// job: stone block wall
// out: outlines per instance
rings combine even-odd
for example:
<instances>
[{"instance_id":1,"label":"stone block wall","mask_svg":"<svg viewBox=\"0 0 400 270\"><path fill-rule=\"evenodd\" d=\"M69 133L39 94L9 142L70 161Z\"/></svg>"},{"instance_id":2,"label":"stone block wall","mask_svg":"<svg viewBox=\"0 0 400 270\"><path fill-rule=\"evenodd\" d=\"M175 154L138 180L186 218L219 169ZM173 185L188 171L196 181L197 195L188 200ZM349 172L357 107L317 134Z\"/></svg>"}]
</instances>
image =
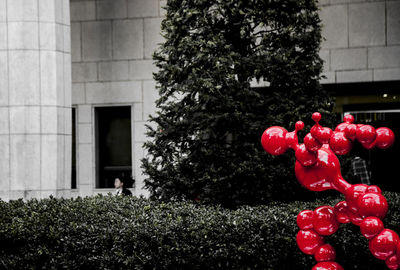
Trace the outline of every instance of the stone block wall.
<instances>
[{"instance_id":1,"label":"stone block wall","mask_svg":"<svg viewBox=\"0 0 400 270\"><path fill-rule=\"evenodd\" d=\"M148 194L142 187L144 176L140 167L140 160L145 155L142 146L145 139L145 124L149 114L154 113L157 94L152 74L156 70L152 58L152 54L162 40L160 29L162 12L160 0L87 0L83 1L71 0L71 36L72 58L72 103L77 109L77 172L77 179L79 194L83 196L98 193L108 193L112 189L95 189L96 172L95 155L95 140L94 111L96 106L105 106L128 105L132 106L132 169L136 183L133 191L135 195Z\"/></svg>"},{"instance_id":2,"label":"stone block wall","mask_svg":"<svg viewBox=\"0 0 400 270\"><path fill-rule=\"evenodd\" d=\"M324 73L326 77L321 83L338 83L384 81L400 80L400 0L321 0L320 5L321 9L320 14L323 26L323 35L325 39L322 45L322 49L320 55L324 62Z\"/></svg>"}]
</instances>

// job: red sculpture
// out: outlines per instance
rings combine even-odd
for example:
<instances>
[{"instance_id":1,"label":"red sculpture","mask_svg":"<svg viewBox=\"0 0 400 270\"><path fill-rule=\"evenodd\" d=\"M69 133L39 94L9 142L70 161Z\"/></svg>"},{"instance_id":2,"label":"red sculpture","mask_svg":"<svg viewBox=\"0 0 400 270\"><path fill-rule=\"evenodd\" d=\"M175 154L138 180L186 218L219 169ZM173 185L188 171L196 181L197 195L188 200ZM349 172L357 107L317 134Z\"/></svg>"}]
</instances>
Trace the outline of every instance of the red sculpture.
<instances>
[{"instance_id":1,"label":"red sculpture","mask_svg":"<svg viewBox=\"0 0 400 270\"><path fill-rule=\"evenodd\" d=\"M304 143L299 145L297 131L304 129L304 123L300 121L296 123L294 131L290 132L280 126L273 126L264 131L261 140L262 145L266 152L273 155L281 155L289 148L294 149L296 158L295 173L298 180L305 188L314 191L322 191L330 189L334 189L340 192L345 196L345 201L338 202L334 207L328 206L321 206L313 211L305 210L299 213L297 217L297 223L300 229L296 238L298 246L302 252L313 256L318 263L311 270L337 270L344 269L335 261L336 255L335 249L330 245L324 243L324 236L332 235L338 230L341 223L352 223L360 227L361 232L369 241L369 248L372 254L377 258L385 261L388 269L398 269L400 265L400 238L393 230L385 229L382 221L388 210L387 199L382 195L379 187L373 185L357 184L353 185L348 183L341 175L340 164L336 155L343 155L349 153L355 140L359 141L364 148L369 149L376 147L382 149L389 148L394 142L394 134L389 128L383 127L376 129L370 125L354 124L354 118L351 114L344 117L344 122L338 125L333 132L330 128L320 126L321 114L317 112L312 115L315 124L304 138Z\"/></svg>"}]
</instances>

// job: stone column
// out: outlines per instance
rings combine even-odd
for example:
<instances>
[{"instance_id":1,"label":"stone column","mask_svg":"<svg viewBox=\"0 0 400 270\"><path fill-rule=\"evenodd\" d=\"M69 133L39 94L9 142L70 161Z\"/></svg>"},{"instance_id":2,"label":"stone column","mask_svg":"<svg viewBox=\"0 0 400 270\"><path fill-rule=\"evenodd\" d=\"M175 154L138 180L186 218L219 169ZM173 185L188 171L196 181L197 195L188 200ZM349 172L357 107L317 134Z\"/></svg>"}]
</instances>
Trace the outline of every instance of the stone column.
<instances>
[{"instance_id":1,"label":"stone column","mask_svg":"<svg viewBox=\"0 0 400 270\"><path fill-rule=\"evenodd\" d=\"M4 199L31 198L39 198L62 195L67 196L71 185L70 175L71 171L71 70L69 0L0 0L0 198Z\"/></svg>"}]
</instances>

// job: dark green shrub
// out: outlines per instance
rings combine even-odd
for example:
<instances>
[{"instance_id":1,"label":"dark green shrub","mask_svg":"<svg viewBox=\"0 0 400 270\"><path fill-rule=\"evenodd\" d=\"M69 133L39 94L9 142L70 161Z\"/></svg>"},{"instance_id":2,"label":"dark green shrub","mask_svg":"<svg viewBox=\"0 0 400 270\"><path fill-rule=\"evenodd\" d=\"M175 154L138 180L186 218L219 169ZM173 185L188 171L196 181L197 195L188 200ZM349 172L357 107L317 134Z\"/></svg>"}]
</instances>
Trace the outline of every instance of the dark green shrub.
<instances>
[{"instance_id":1,"label":"dark green shrub","mask_svg":"<svg viewBox=\"0 0 400 270\"><path fill-rule=\"evenodd\" d=\"M236 210L229 210L216 206L204 206L192 203L162 203L141 199L122 197L99 197L70 200L53 198L42 200L0 202L0 268L6 269L188 269L310 269L315 263L312 257L301 253L296 246L295 237L298 230L295 220L298 212L305 209L313 209L324 204L332 205L341 198L334 198L313 202L273 203L267 206L243 207ZM384 269L384 262L376 259L369 253L367 242L361 235L357 227L347 224L327 240L336 248L339 262L347 269ZM388 216L384 221L386 226L400 233L400 195L393 193L386 193L391 208Z\"/></svg>"},{"instance_id":2,"label":"dark green shrub","mask_svg":"<svg viewBox=\"0 0 400 270\"><path fill-rule=\"evenodd\" d=\"M152 139L145 144L150 157L143 160L143 166L148 177L146 185L154 198L168 199L193 199L198 198L204 202L215 203L230 207L246 204L263 204L273 199L292 200L311 195L295 182L293 153L278 157L269 156L261 149L260 140L262 132L271 125L281 125L293 131L296 120L302 120L309 124L312 112L319 111L325 116L323 123L330 126L329 121L333 105L331 98L319 85L322 62L318 55L321 37L321 29L317 3L313 0L248 0L244 1L232 0L217 1L201 0L167 0L166 19L162 23L162 30L165 40L154 57L159 70L155 75L159 88L160 98L157 102L158 114L151 118L148 135ZM250 82L254 79L270 81L270 86L266 88L250 88Z\"/></svg>"}]
</instances>

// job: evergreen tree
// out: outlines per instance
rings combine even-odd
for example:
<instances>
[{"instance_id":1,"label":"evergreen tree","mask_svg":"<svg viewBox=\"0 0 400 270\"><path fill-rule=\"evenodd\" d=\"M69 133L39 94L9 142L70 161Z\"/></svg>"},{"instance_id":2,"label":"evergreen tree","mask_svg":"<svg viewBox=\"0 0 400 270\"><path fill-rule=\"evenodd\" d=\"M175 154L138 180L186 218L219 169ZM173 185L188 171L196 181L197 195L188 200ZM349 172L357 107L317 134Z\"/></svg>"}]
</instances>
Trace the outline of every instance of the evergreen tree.
<instances>
[{"instance_id":1,"label":"evergreen tree","mask_svg":"<svg viewBox=\"0 0 400 270\"><path fill-rule=\"evenodd\" d=\"M154 198L166 200L177 199L199 200L206 203L218 203L228 207L244 204L261 204L273 199L294 199L308 193L298 185L294 175L294 152L276 158L265 153L260 143L262 132L271 125L281 125L292 131L297 120L304 120L309 126L312 112L319 111L324 115L323 123L329 125L326 120L332 111L333 101L320 85L322 62L318 54L321 40L321 29L317 3L313 0L167 0L166 16L162 23L162 31L165 41L154 55L158 71L154 75L158 85L160 97L156 102L158 111L151 119L147 135L152 139L145 144L149 156L141 161L148 177L144 182ZM267 81L270 85L264 88L252 88L249 83L254 79Z\"/></svg>"}]
</instances>

